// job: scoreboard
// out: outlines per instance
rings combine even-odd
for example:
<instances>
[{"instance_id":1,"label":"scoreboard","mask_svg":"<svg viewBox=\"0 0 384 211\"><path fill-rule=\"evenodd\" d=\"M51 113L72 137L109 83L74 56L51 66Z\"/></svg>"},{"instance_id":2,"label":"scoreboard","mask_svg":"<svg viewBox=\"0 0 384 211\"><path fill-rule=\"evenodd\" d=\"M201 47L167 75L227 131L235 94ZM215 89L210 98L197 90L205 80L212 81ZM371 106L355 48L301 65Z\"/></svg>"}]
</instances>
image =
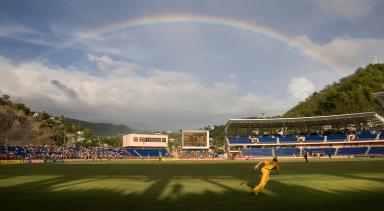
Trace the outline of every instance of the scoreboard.
<instances>
[{"instance_id":1,"label":"scoreboard","mask_svg":"<svg viewBox=\"0 0 384 211\"><path fill-rule=\"evenodd\" d=\"M209 149L209 131L207 130L183 130L182 133L182 148L185 149Z\"/></svg>"}]
</instances>

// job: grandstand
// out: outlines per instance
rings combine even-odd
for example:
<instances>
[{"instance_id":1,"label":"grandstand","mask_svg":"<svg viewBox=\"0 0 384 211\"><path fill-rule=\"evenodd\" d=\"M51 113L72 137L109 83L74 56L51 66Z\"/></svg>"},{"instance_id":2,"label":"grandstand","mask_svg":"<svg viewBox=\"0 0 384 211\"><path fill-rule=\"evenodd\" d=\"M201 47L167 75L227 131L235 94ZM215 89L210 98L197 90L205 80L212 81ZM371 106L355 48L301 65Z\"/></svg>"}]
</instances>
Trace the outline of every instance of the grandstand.
<instances>
[{"instance_id":1,"label":"grandstand","mask_svg":"<svg viewBox=\"0 0 384 211\"><path fill-rule=\"evenodd\" d=\"M123 151L133 157L143 158L146 157L155 157L164 156L166 157L171 155L167 150L168 144L168 135L154 134L129 134L123 136L123 147L126 149Z\"/></svg>"},{"instance_id":2,"label":"grandstand","mask_svg":"<svg viewBox=\"0 0 384 211\"><path fill-rule=\"evenodd\" d=\"M337 115L308 117L288 118L254 119L230 119L226 125L225 130L225 147L226 153L232 157L267 157L271 156L298 157L302 156L304 152L311 156L321 157L324 156L330 157L335 156L372 156L384 154L384 118L373 112L366 112L362 113L357 113Z\"/></svg>"}]
</instances>

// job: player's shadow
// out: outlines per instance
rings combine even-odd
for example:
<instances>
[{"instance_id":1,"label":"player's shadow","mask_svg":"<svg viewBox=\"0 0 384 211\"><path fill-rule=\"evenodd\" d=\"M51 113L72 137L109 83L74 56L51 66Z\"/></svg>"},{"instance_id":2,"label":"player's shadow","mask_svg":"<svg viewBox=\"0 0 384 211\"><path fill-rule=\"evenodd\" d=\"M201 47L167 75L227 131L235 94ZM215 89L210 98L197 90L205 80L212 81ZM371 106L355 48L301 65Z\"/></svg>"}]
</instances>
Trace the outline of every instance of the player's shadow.
<instances>
[{"instance_id":1,"label":"player's shadow","mask_svg":"<svg viewBox=\"0 0 384 211\"><path fill-rule=\"evenodd\" d=\"M172 195L177 196L175 197L179 197L181 194L183 189L183 185L179 184L181 183L175 183L177 184L173 184L172 187Z\"/></svg>"},{"instance_id":2,"label":"player's shadow","mask_svg":"<svg viewBox=\"0 0 384 211\"><path fill-rule=\"evenodd\" d=\"M249 188L252 189L258 184L258 181L254 180L250 180L252 181L249 181L246 183Z\"/></svg>"}]
</instances>

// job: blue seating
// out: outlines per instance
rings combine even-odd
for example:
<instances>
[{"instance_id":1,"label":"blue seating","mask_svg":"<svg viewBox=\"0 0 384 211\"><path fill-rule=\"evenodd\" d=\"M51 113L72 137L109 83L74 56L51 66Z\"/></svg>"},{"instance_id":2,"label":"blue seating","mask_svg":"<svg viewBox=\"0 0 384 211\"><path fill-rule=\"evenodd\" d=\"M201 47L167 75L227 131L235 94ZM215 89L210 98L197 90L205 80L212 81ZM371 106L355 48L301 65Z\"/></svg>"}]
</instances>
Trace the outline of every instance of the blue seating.
<instances>
[{"instance_id":1,"label":"blue seating","mask_svg":"<svg viewBox=\"0 0 384 211\"><path fill-rule=\"evenodd\" d=\"M156 157L160 155L160 154L163 156L169 156L169 152L166 149L162 148L128 148L127 150L131 156L138 157L139 157L139 155L143 157L147 157L148 156L152 157Z\"/></svg>"},{"instance_id":2,"label":"blue seating","mask_svg":"<svg viewBox=\"0 0 384 211\"><path fill-rule=\"evenodd\" d=\"M382 131L379 137L380 140L384 140L384 132Z\"/></svg>"},{"instance_id":3,"label":"blue seating","mask_svg":"<svg viewBox=\"0 0 384 211\"><path fill-rule=\"evenodd\" d=\"M285 136L280 136L279 138L279 142L282 143L297 143L298 141L298 140L297 136L292 135L289 135Z\"/></svg>"},{"instance_id":4,"label":"blue seating","mask_svg":"<svg viewBox=\"0 0 384 211\"><path fill-rule=\"evenodd\" d=\"M259 136L258 139L259 140L259 144L276 144L277 142L277 138L272 136Z\"/></svg>"},{"instance_id":5,"label":"blue seating","mask_svg":"<svg viewBox=\"0 0 384 211\"><path fill-rule=\"evenodd\" d=\"M357 141L362 140L375 140L377 136L377 134L373 134L369 132L363 132L365 133L361 133L356 135L356 139Z\"/></svg>"},{"instance_id":6,"label":"blue seating","mask_svg":"<svg viewBox=\"0 0 384 211\"><path fill-rule=\"evenodd\" d=\"M316 153L320 153L329 154L333 155L335 153L336 149L337 148L304 148L303 151L309 153L309 154Z\"/></svg>"},{"instance_id":7,"label":"blue seating","mask_svg":"<svg viewBox=\"0 0 384 211\"><path fill-rule=\"evenodd\" d=\"M295 156L293 155L299 156L300 154L300 148L276 148L275 151L275 155L278 156Z\"/></svg>"},{"instance_id":8,"label":"blue seating","mask_svg":"<svg viewBox=\"0 0 384 211\"><path fill-rule=\"evenodd\" d=\"M365 154L368 148L369 147L348 147L350 148L344 147L346 148L339 148L338 153L336 154L341 155L350 155Z\"/></svg>"},{"instance_id":9,"label":"blue seating","mask_svg":"<svg viewBox=\"0 0 384 211\"><path fill-rule=\"evenodd\" d=\"M331 134L327 135L327 142L336 142L345 141L347 139L347 135L345 134Z\"/></svg>"},{"instance_id":10,"label":"blue seating","mask_svg":"<svg viewBox=\"0 0 384 211\"><path fill-rule=\"evenodd\" d=\"M161 148L160 151L161 155L166 157L170 156L170 154L165 148Z\"/></svg>"},{"instance_id":11,"label":"blue seating","mask_svg":"<svg viewBox=\"0 0 384 211\"><path fill-rule=\"evenodd\" d=\"M250 156L272 156L272 148L248 148L243 150L243 155Z\"/></svg>"},{"instance_id":12,"label":"blue seating","mask_svg":"<svg viewBox=\"0 0 384 211\"><path fill-rule=\"evenodd\" d=\"M230 144L252 144L252 140L247 136L237 136L239 137L232 136L228 136L228 140Z\"/></svg>"},{"instance_id":13,"label":"blue seating","mask_svg":"<svg viewBox=\"0 0 384 211\"><path fill-rule=\"evenodd\" d=\"M309 142L313 143L311 142L317 142L315 143L320 142L324 142L324 136L318 135L309 135L305 136L305 142Z\"/></svg>"},{"instance_id":14,"label":"blue seating","mask_svg":"<svg viewBox=\"0 0 384 211\"><path fill-rule=\"evenodd\" d=\"M373 154L371 155L376 154L384 154L384 147L371 147L371 148L368 154Z\"/></svg>"}]
</instances>

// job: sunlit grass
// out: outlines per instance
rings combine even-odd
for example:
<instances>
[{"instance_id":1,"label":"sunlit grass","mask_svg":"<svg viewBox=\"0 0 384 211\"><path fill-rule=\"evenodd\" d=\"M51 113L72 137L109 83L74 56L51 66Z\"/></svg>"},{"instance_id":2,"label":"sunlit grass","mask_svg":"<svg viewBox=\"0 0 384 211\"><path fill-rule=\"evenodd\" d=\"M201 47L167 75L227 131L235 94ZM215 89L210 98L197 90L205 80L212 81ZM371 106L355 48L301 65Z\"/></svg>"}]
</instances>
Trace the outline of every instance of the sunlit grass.
<instances>
[{"instance_id":1,"label":"sunlit grass","mask_svg":"<svg viewBox=\"0 0 384 211\"><path fill-rule=\"evenodd\" d=\"M0 196L4 210L43 210L49 209L70 210L76 209L81 210L124 210L133 208L143 210L217 210L239 210L270 209L275 210L300 209L304 206L309 207L313 210L322 210L325 202L328 206L340 209L347 207L351 210L355 209L372 208L381 205L377 203L384 195L384 160L312 160L308 164L299 159L290 161L285 160L281 161L281 170L279 176L273 171L265 190L260 197L251 197L246 193L259 182L260 173L253 170L254 161L230 162L180 162L170 161L160 163L156 161L104 161L78 162L62 164L34 165L8 165L0 166ZM354 201L359 201L360 205L353 204Z\"/></svg>"},{"instance_id":2,"label":"sunlit grass","mask_svg":"<svg viewBox=\"0 0 384 211\"><path fill-rule=\"evenodd\" d=\"M5 178L0 178L0 187L9 187L19 185L21 185L33 182L41 182L48 181L57 177L58 176L39 176L32 175L28 176L17 176Z\"/></svg>"},{"instance_id":3,"label":"sunlit grass","mask_svg":"<svg viewBox=\"0 0 384 211\"><path fill-rule=\"evenodd\" d=\"M345 191L384 191L384 185L383 181L376 181L373 179L382 179L379 177L384 175L373 174L375 175L367 175L362 173L361 175L354 176L350 175L340 176L328 175L320 174L306 175L286 176L282 176L274 179L277 181L287 185L291 185L300 186L304 188L308 188L316 190L321 191L332 193L339 193Z\"/></svg>"}]
</instances>

